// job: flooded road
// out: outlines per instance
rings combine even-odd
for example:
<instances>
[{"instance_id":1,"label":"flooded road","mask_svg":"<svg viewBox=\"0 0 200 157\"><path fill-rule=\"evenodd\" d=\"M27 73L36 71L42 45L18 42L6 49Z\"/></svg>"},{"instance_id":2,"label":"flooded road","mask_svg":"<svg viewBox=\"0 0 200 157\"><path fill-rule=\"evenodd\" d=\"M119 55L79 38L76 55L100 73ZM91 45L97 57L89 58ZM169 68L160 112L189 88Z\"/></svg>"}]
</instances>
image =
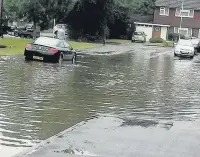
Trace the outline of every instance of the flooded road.
<instances>
[{"instance_id":1,"label":"flooded road","mask_svg":"<svg viewBox=\"0 0 200 157\"><path fill-rule=\"evenodd\" d=\"M69 63L63 63L62 65L38 62L25 62L23 57L5 57L0 63L0 151L4 157L8 157L36 144L42 140L44 140L80 122L103 114L104 115L115 117L126 120L122 125L137 125L142 126L155 125L163 121L170 125L176 122L187 122L199 120L200 116L200 63L187 59L174 59L171 50L150 50L143 48L128 53L113 55L84 55L80 56L76 65ZM131 121L130 122L129 118L138 120Z\"/></svg>"}]
</instances>

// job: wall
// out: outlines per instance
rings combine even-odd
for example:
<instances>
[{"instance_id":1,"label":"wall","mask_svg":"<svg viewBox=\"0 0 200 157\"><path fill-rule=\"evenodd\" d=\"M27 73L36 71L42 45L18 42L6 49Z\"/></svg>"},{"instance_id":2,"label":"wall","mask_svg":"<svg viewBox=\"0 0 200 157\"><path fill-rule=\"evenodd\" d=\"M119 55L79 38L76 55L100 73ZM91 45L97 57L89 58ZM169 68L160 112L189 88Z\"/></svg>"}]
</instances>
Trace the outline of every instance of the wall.
<instances>
[{"instance_id":1,"label":"wall","mask_svg":"<svg viewBox=\"0 0 200 157\"><path fill-rule=\"evenodd\" d=\"M152 33L153 29L152 26L140 26L136 25L136 31L140 31L144 32L147 36L146 37L146 41L149 41L150 38L152 38Z\"/></svg>"},{"instance_id":2,"label":"wall","mask_svg":"<svg viewBox=\"0 0 200 157\"><path fill-rule=\"evenodd\" d=\"M170 9L169 14L169 16L161 16L160 13L160 9L159 7L155 9L154 16L154 23L159 24L163 24L170 25L175 27L179 27L180 25L180 17L176 17L175 14L176 9ZM182 27L185 28L200 28L200 11L195 11L194 16L194 18L183 18L183 20Z\"/></svg>"}]
</instances>

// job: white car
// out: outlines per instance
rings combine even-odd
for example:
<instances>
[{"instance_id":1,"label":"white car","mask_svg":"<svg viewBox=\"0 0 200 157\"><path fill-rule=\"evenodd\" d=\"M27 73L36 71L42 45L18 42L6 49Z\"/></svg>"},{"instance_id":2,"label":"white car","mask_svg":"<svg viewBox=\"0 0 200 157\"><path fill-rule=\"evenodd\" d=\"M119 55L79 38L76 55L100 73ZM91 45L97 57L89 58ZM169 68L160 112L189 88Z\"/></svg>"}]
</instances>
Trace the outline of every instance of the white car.
<instances>
[{"instance_id":1,"label":"white car","mask_svg":"<svg viewBox=\"0 0 200 157\"><path fill-rule=\"evenodd\" d=\"M146 41L146 36L144 32L134 32L132 36L132 42L136 42L137 41L145 43Z\"/></svg>"},{"instance_id":2,"label":"white car","mask_svg":"<svg viewBox=\"0 0 200 157\"><path fill-rule=\"evenodd\" d=\"M195 49L192 42L190 41L192 40L186 40L180 39L176 46L175 47L174 52L174 56L187 57L193 58L195 54Z\"/></svg>"}]
</instances>

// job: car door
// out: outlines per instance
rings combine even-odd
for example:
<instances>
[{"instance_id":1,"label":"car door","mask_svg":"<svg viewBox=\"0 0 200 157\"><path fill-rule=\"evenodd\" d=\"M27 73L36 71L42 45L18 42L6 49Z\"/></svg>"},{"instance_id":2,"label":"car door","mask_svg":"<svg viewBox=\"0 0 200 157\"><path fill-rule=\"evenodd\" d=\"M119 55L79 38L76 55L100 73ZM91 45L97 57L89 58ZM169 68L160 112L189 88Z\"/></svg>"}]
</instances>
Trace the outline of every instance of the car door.
<instances>
[{"instance_id":1,"label":"car door","mask_svg":"<svg viewBox=\"0 0 200 157\"><path fill-rule=\"evenodd\" d=\"M71 50L71 46L70 48L69 44L67 44L64 40L60 45L61 49L60 49L63 54L63 59L66 60L72 60L74 56L73 52Z\"/></svg>"}]
</instances>

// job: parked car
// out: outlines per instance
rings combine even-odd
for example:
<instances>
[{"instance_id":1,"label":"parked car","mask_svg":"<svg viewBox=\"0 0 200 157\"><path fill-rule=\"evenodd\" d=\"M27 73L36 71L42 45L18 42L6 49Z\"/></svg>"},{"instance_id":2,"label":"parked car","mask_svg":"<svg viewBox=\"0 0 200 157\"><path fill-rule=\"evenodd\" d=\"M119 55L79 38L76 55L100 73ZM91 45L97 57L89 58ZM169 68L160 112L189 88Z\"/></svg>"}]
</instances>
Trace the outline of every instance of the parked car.
<instances>
[{"instance_id":1,"label":"parked car","mask_svg":"<svg viewBox=\"0 0 200 157\"><path fill-rule=\"evenodd\" d=\"M195 54L195 49L191 40L188 40L180 39L176 45L175 46L174 52L174 56L187 57L193 58Z\"/></svg>"},{"instance_id":2,"label":"parked car","mask_svg":"<svg viewBox=\"0 0 200 157\"><path fill-rule=\"evenodd\" d=\"M11 27L6 25L2 24L2 30L0 30L0 36L2 36L4 34L8 34L9 31L11 31ZM1 31L2 31L2 32L1 33Z\"/></svg>"},{"instance_id":3,"label":"parked car","mask_svg":"<svg viewBox=\"0 0 200 157\"><path fill-rule=\"evenodd\" d=\"M53 32L55 35L55 32L59 29L63 29L64 30L66 35L68 35L68 26L65 24L58 24L53 28Z\"/></svg>"},{"instance_id":4,"label":"parked car","mask_svg":"<svg viewBox=\"0 0 200 157\"><path fill-rule=\"evenodd\" d=\"M198 38L192 38L190 39L195 49L195 54L199 53L200 51L200 39Z\"/></svg>"},{"instance_id":5,"label":"parked car","mask_svg":"<svg viewBox=\"0 0 200 157\"><path fill-rule=\"evenodd\" d=\"M27 24L24 26L20 26L13 30L14 34L15 37L28 38L33 38L34 27L33 24ZM36 37L39 37L40 35L41 34L37 34Z\"/></svg>"},{"instance_id":6,"label":"parked car","mask_svg":"<svg viewBox=\"0 0 200 157\"><path fill-rule=\"evenodd\" d=\"M132 38L132 42L136 42L136 41L145 43L146 41L146 34L143 32L134 32Z\"/></svg>"},{"instance_id":7,"label":"parked car","mask_svg":"<svg viewBox=\"0 0 200 157\"><path fill-rule=\"evenodd\" d=\"M32 32L34 31L34 25L32 24L26 24L25 27L26 30Z\"/></svg>"},{"instance_id":8,"label":"parked car","mask_svg":"<svg viewBox=\"0 0 200 157\"><path fill-rule=\"evenodd\" d=\"M49 61L58 63L64 60L72 61L74 63L76 60L76 51L74 51L72 47L64 40L54 39L56 38L43 37L39 37L34 41L26 45L25 49L24 54L26 60L31 60L35 59L45 61Z\"/></svg>"}]
</instances>

